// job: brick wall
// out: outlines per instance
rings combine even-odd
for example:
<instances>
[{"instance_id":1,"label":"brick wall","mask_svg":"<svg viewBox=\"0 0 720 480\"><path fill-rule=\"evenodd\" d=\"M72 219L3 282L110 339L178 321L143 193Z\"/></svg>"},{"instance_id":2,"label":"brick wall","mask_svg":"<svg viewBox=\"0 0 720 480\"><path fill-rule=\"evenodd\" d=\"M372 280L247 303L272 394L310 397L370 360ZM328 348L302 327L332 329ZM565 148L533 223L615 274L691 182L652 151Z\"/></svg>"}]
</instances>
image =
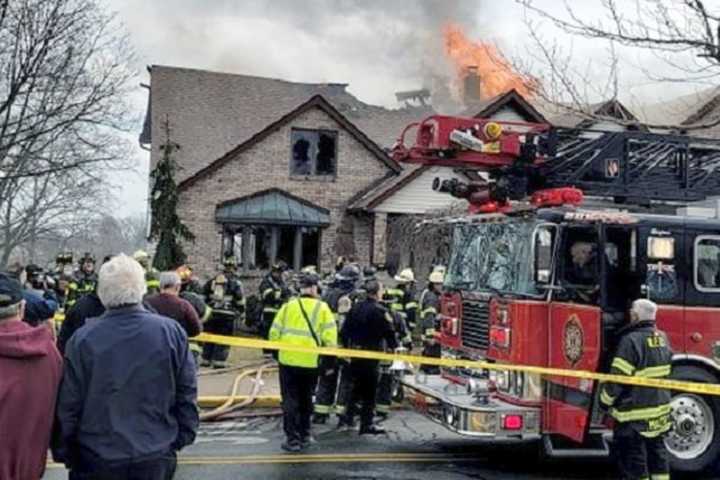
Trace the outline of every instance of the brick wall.
<instances>
[{"instance_id":1,"label":"brick wall","mask_svg":"<svg viewBox=\"0 0 720 480\"><path fill-rule=\"evenodd\" d=\"M199 180L180 193L179 214L196 237L195 242L186 246L190 261L201 276L207 276L217 268L221 252L221 229L214 219L216 205L224 201L233 199L271 188L278 188L330 211L331 225L322 230L321 267L325 272L331 269L338 253L353 254L362 262L369 261L372 230L372 217L349 218L346 209L348 201L352 196L386 174L388 168L320 109L312 109L302 114L257 144L242 153L219 169ZM335 181L291 178L289 172L291 127L317 129L332 129L338 131L337 150L338 162ZM183 138L174 138L176 142L182 147ZM353 242L348 242L348 228Z\"/></svg>"}]
</instances>

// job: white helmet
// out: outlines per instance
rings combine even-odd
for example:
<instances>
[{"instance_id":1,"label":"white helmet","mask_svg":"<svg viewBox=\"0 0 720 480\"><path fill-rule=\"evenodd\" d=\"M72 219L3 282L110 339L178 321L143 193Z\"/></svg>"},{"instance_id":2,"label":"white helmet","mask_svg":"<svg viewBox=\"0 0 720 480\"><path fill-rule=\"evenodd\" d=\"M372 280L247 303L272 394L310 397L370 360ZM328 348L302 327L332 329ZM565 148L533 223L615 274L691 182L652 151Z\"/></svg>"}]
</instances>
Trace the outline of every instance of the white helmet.
<instances>
[{"instance_id":1,"label":"white helmet","mask_svg":"<svg viewBox=\"0 0 720 480\"><path fill-rule=\"evenodd\" d=\"M444 276L443 272L436 270L429 275L428 282L436 284L440 284L444 283Z\"/></svg>"},{"instance_id":2,"label":"white helmet","mask_svg":"<svg viewBox=\"0 0 720 480\"><path fill-rule=\"evenodd\" d=\"M415 281L415 277L413 272L411 268L407 268L402 270L399 274L394 277L395 280L401 283L411 283Z\"/></svg>"}]
</instances>

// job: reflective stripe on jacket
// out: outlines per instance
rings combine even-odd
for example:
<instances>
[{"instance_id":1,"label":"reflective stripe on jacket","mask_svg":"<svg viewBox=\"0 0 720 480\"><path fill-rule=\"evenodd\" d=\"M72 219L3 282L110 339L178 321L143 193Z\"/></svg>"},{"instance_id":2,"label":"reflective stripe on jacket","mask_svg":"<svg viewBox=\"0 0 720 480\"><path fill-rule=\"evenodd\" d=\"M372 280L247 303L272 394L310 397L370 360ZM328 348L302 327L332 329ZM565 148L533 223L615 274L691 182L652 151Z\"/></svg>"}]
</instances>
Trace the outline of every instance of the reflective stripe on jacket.
<instances>
[{"instance_id":1,"label":"reflective stripe on jacket","mask_svg":"<svg viewBox=\"0 0 720 480\"><path fill-rule=\"evenodd\" d=\"M301 305L307 315L315 333L322 346L336 346L338 334L335 319L328 305L323 301L310 297L292 298L281 307L275 317L269 333L269 340L282 342L294 345L313 347L317 345L301 309ZM279 362L283 365L310 368L316 368L318 364L318 354L284 351L279 352Z\"/></svg>"},{"instance_id":2,"label":"reflective stripe on jacket","mask_svg":"<svg viewBox=\"0 0 720 480\"><path fill-rule=\"evenodd\" d=\"M671 393L665 389L630 386L611 383L607 383L602 386L600 393L601 404L607 408L611 416L620 423L628 423L640 434L647 437L656 437L668 431L671 426L670 417L671 409L670 405ZM672 355L667 338L663 332L656 330L654 322L648 321L641 321L625 328L621 333L621 338L611 364L610 374L661 379L670 377Z\"/></svg>"}]
</instances>

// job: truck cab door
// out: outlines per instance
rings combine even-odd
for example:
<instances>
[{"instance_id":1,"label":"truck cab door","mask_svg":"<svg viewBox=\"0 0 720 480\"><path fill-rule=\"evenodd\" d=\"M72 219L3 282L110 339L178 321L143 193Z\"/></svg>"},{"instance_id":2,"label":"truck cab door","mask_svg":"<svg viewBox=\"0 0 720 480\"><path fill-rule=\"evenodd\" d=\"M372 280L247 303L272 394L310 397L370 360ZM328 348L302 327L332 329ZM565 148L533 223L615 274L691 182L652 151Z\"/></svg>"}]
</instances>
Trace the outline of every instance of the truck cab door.
<instances>
[{"instance_id":1,"label":"truck cab door","mask_svg":"<svg viewBox=\"0 0 720 480\"><path fill-rule=\"evenodd\" d=\"M571 250L578 241L593 242L597 251L594 260L599 284L601 268L599 251L600 231L597 227L568 227L564 228L558 258L557 284L563 289L553 293L549 309L548 348L548 365L552 368L575 370L597 371L601 357L602 317L601 309L593 299L585 296L581 297L567 293L572 287L569 281L568 266L572 261ZM544 415L543 420L545 433L557 434L581 443L590 427L595 385L594 381L564 377L546 376L545 381Z\"/></svg>"}]
</instances>

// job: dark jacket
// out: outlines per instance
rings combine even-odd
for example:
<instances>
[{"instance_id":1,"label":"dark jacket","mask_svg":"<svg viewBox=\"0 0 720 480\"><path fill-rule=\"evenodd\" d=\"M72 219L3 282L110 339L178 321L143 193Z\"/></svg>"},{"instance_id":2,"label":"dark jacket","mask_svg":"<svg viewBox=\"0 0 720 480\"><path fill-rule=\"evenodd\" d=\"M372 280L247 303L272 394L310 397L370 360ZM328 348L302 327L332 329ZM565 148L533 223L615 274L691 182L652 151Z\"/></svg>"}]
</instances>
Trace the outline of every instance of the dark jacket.
<instances>
[{"instance_id":1,"label":"dark jacket","mask_svg":"<svg viewBox=\"0 0 720 480\"><path fill-rule=\"evenodd\" d=\"M62 370L62 360L54 344L51 331L47 325L32 327L21 321L9 320L0 323L0 480L18 480L39 479L43 475L50 438L56 396Z\"/></svg>"},{"instance_id":2,"label":"dark jacket","mask_svg":"<svg viewBox=\"0 0 720 480\"><path fill-rule=\"evenodd\" d=\"M186 334L176 321L150 312L140 305L109 310L99 318L91 320L71 338L66 347L64 373L59 395L57 413L58 444L53 451L56 459L79 471L92 465L119 466L145 459L154 459L193 443L199 422L196 403L197 391L195 364L190 352Z\"/></svg>"},{"instance_id":3,"label":"dark jacket","mask_svg":"<svg viewBox=\"0 0 720 480\"><path fill-rule=\"evenodd\" d=\"M341 343L349 348L353 348L378 351L393 350L398 347L393 326L393 320L388 311L373 299L367 299L354 306L348 314L340 333Z\"/></svg>"},{"instance_id":4,"label":"dark jacket","mask_svg":"<svg viewBox=\"0 0 720 480\"><path fill-rule=\"evenodd\" d=\"M23 320L31 326L37 326L41 323L50 319L52 319L58 306L56 301L51 298L46 298L36 292L25 289L23 291L23 298L26 302L25 313Z\"/></svg>"},{"instance_id":5,"label":"dark jacket","mask_svg":"<svg viewBox=\"0 0 720 480\"><path fill-rule=\"evenodd\" d=\"M162 293L145 298L145 303L149 305L159 314L175 320L183 327L188 337L193 337L199 335L202 331L202 324L195 309L191 303L184 299L178 296L165 293Z\"/></svg>"},{"instance_id":6,"label":"dark jacket","mask_svg":"<svg viewBox=\"0 0 720 480\"><path fill-rule=\"evenodd\" d=\"M60 329L57 340L57 346L61 353L64 353L65 349L67 343L76 331L85 325L87 319L101 316L105 312L105 308L94 291L79 299L68 311Z\"/></svg>"},{"instance_id":7,"label":"dark jacket","mask_svg":"<svg viewBox=\"0 0 720 480\"><path fill-rule=\"evenodd\" d=\"M602 404L609 409L609 413L617 422L629 424L640 433L649 437L655 437L667 431L670 427L670 404L671 394L669 390L608 383L601 388L600 399ZM662 332L656 329L654 321L641 321L624 327L619 333L620 340L611 365L611 374L660 379L670 377L672 356L666 335Z\"/></svg>"}]
</instances>

